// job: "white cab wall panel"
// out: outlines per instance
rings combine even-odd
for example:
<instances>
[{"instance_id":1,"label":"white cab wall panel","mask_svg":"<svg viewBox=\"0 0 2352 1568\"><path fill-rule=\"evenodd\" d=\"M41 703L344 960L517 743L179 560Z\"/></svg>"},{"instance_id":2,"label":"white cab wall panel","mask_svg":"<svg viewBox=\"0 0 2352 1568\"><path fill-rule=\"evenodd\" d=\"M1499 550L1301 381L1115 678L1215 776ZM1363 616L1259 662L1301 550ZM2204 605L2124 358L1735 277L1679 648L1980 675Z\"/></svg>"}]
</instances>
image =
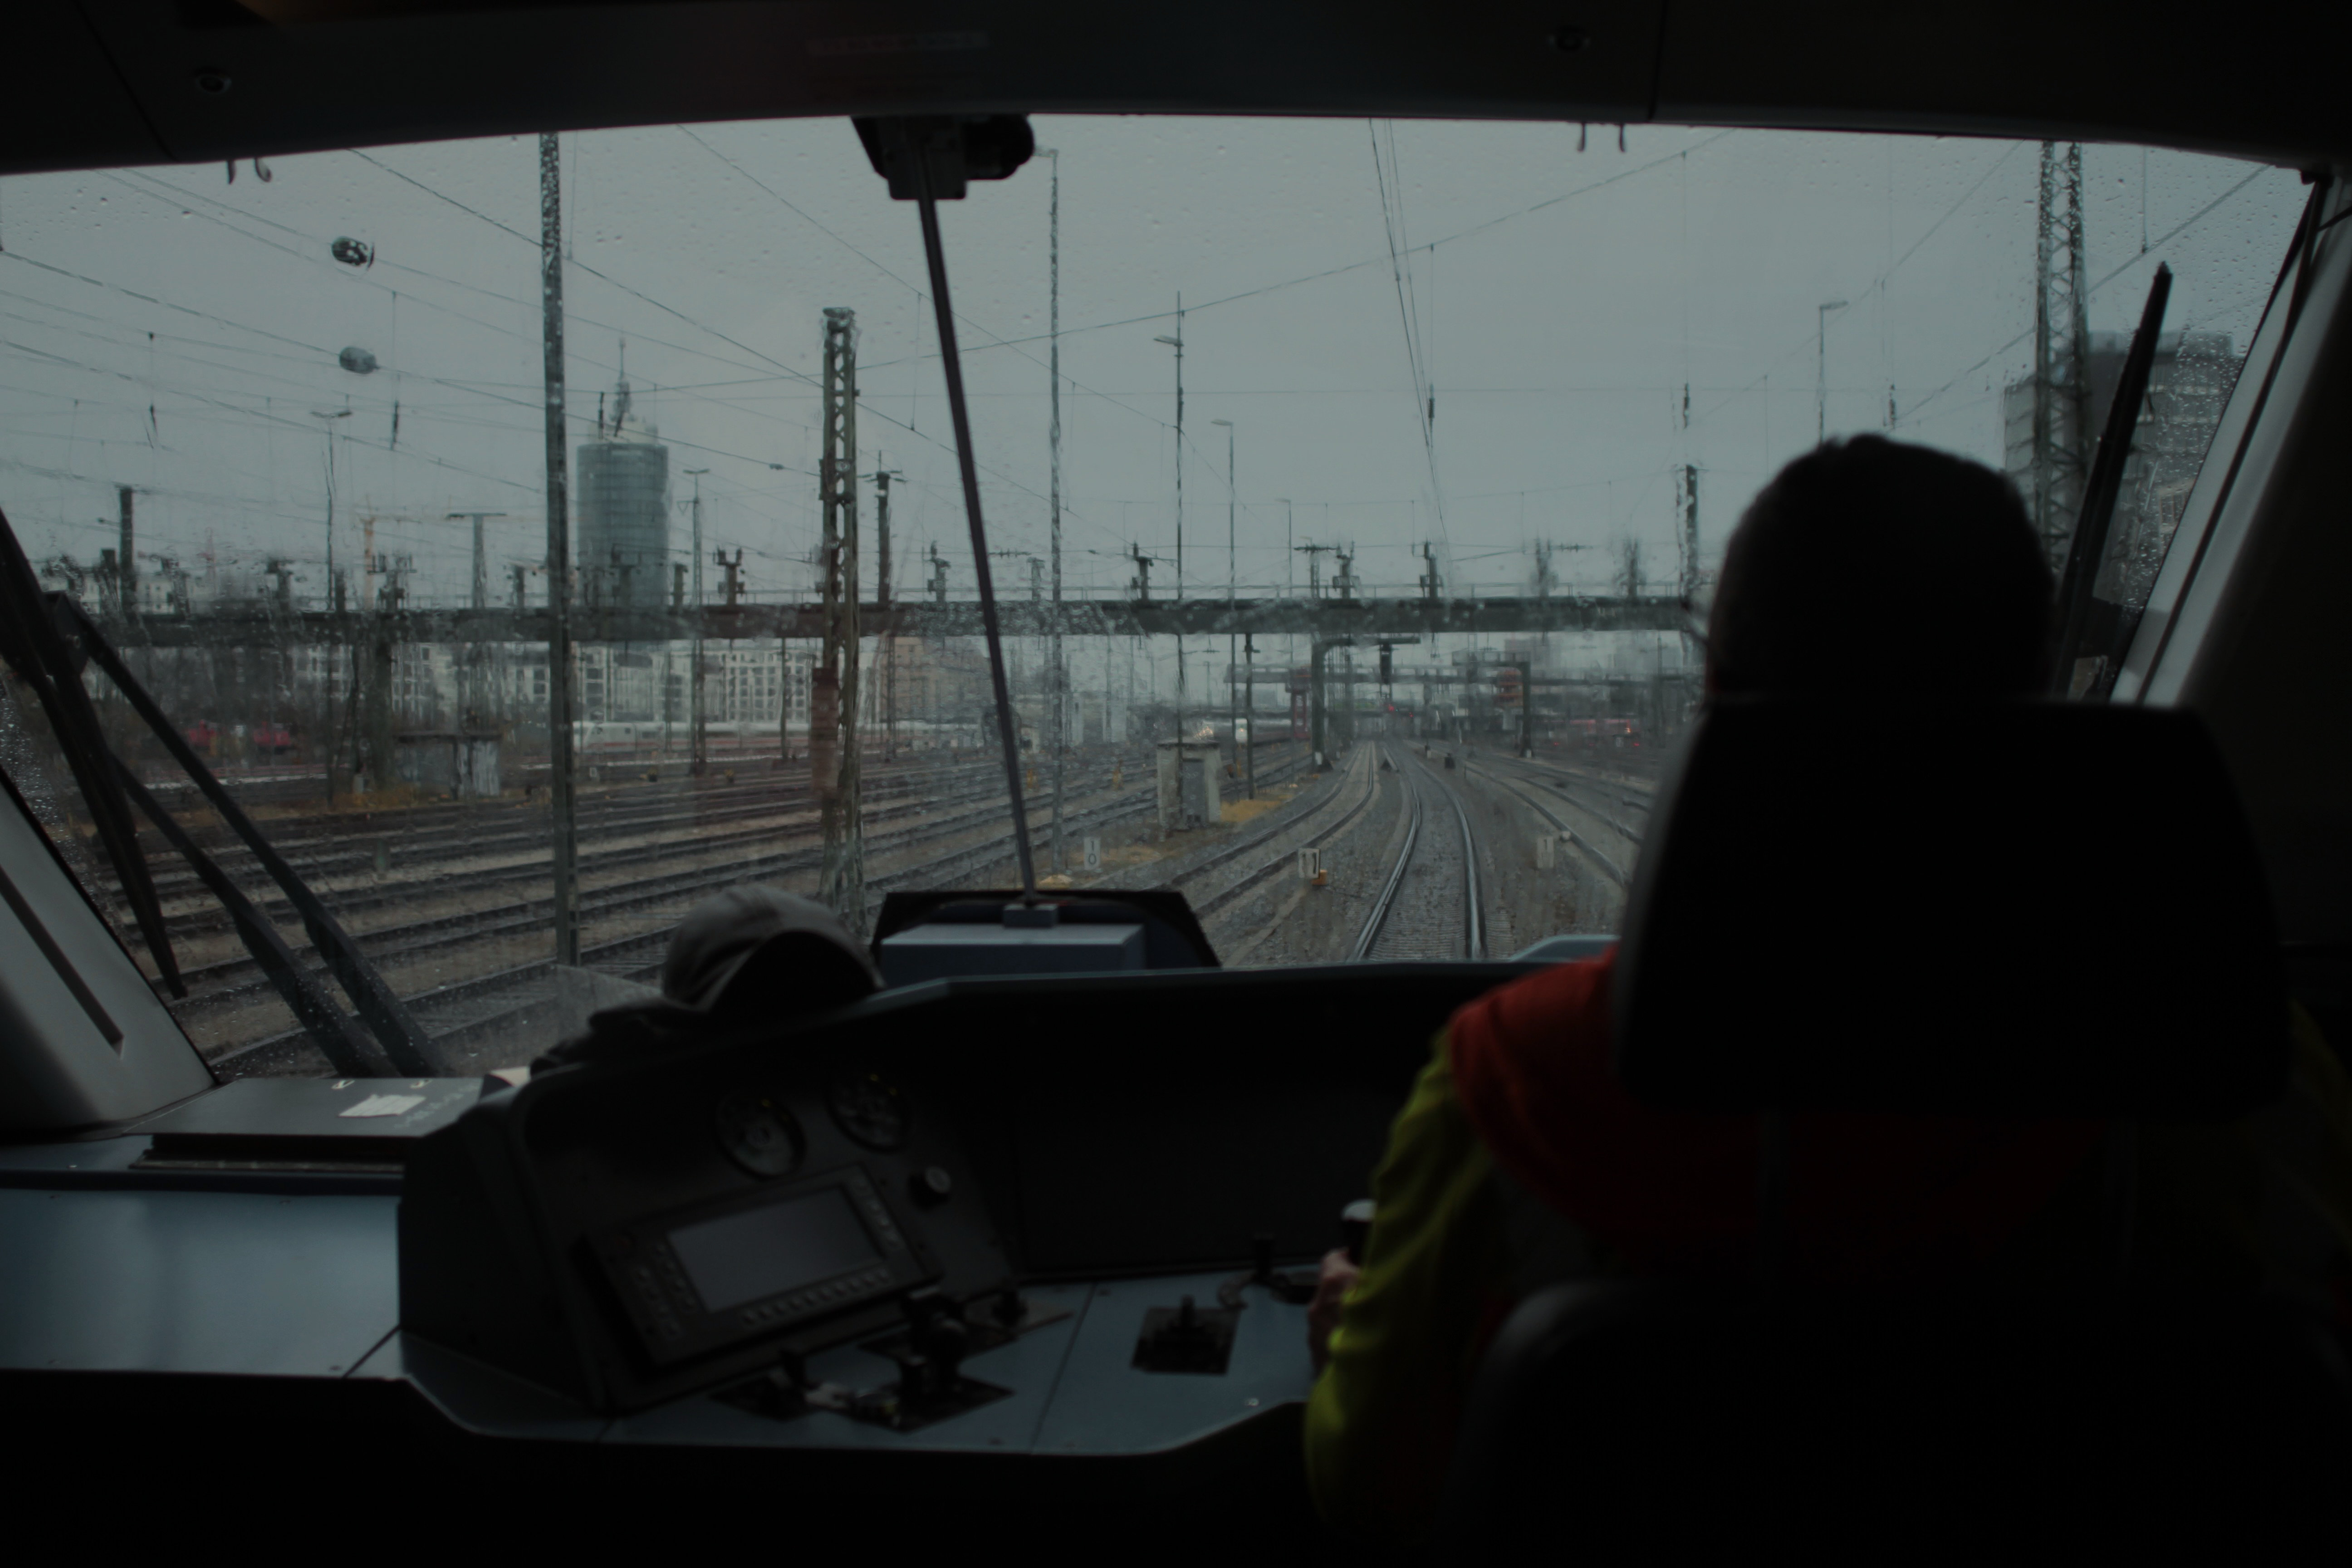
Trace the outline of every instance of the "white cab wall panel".
<instances>
[{"instance_id":1,"label":"white cab wall panel","mask_svg":"<svg viewBox=\"0 0 2352 1568\"><path fill-rule=\"evenodd\" d=\"M2289 340L2279 342L2294 277L2278 293L2249 359L2170 550L2115 698L2194 708L2208 721L2235 777L2265 862L2284 938L2331 943L2352 940L2352 619L2344 607L2352 575L2352 483L2347 483L2346 430L2352 430L2352 222L2336 223L2319 233L2305 307ZM2326 208L2330 218L2352 209L2352 199L2339 187ZM2276 374L2258 409L2263 378L2275 362ZM2242 437L2243 459L2229 473Z\"/></svg>"},{"instance_id":2,"label":"white cab wall panel","mask_svg":"<svg viewBox=\"0 0 2352 1568\"><path fill-rule=\"evenodd\" d=\"M0 798L0 867L15 897L0 897L0 1131L66 1129L133 1118L213 1087L213 1076L143 976L63 870L13 797ZM27 923L28 913L121 1038L114 1044Z\"/></svg>"}]
</instances>

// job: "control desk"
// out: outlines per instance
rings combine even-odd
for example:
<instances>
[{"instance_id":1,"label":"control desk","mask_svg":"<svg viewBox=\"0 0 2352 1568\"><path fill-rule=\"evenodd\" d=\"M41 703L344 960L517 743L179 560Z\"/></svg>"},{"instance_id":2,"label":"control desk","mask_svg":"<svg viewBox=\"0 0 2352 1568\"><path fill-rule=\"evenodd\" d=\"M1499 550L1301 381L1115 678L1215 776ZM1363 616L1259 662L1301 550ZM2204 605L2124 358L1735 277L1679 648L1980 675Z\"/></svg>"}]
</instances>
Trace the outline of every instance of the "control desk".
<instances>
[{"instance_id":1,"label":"control desk","mask_svg":"<svg viewBox=\"0 0 2352 1568\"><path fill-rule=\"evenodd\" d=\"M931 1475L973 1464L1001 1486L1009 1458L1118 1458L1178 1486L1249 1456L1296 1455L1297 1410L1312 1386L1304 1319L1309 1264L1339 1240L1341 1211L1364 1194L1392 1121L1450 1011L1527 966L1492 963L945 981L886 992L786 1032L754 1031L645 1060L572 1067L474 1090L388 1174L347 1163L341 1174L151 1156L159 1134L13 1150L0 1171L0 1246L65 1260L39 1308L0 1309L0 1368L226 1373L404 1389L454 1431L540 1451L591 1443L602 1456L688 1450L883 1488L901 1455L923 1454Z\"/></svg>"}]
</instances>

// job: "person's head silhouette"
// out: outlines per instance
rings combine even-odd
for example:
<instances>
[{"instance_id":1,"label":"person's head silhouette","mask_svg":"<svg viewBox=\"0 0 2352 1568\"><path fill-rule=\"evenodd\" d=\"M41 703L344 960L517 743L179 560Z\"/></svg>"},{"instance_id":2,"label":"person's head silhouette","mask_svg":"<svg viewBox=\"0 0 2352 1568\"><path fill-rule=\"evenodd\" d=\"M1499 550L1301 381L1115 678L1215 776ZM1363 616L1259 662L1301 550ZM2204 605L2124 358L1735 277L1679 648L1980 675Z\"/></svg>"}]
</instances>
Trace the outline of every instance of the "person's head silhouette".
<instances>
[{"instance_id":1,"label":"person's head silhouette","mask_svg":"<svg viewBox=\"0 0 2352 1568\"><path fill-rule=\"evenodd\" d=\"M1889 698L2028 696L2046 689L2051 636L2052 575L2016 488L2005 477L1976 462L1925 447L1863 436L1832 442L1788 464L1752 500L1727 547L1706 632L1707 687L1723 695L1801 692Z\"/></svg>"}]
</instances>

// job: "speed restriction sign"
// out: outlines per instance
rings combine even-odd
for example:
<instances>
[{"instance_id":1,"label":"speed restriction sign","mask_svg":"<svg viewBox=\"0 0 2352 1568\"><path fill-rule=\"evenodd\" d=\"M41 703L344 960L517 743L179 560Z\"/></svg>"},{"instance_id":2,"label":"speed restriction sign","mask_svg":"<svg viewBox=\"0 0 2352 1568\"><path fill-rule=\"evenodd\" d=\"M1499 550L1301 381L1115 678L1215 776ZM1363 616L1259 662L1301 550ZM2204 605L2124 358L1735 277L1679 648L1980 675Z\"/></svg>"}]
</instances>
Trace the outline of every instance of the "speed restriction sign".
<instances>
[{"instance_id":1,"label":"speed restriction sign","mask_svg":"<svg viewBox=\"0 0 2352 1568\"><path fill-rule=\"evenodd\" d=\"M1101 846L1099 837L1088 837L1083 840L1083 863L1086 869L1093 871L1101 869Z\"/></svg>"}]
</instances>

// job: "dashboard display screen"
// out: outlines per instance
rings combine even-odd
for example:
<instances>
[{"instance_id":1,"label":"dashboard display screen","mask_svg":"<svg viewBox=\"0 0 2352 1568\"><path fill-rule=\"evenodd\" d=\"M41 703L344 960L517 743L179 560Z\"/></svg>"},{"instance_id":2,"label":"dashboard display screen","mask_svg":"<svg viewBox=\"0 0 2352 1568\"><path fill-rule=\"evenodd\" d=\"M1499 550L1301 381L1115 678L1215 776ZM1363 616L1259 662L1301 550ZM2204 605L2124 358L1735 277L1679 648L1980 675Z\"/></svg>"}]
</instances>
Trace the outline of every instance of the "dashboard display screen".
<instances>
[{"instance_id":1,"label":"dashboard display screen","mask_svg":"<svg viewBox=\"0 0 2352 1568\"><path fill-rule=\"evenodd\" d=\"M877 1261L880 1254L842 1189L827 1187L790 1200L688 1226L669 1233L669 1242L708 1310L716 1312L845 1273Z\"/></svg>"}]
</instances>

